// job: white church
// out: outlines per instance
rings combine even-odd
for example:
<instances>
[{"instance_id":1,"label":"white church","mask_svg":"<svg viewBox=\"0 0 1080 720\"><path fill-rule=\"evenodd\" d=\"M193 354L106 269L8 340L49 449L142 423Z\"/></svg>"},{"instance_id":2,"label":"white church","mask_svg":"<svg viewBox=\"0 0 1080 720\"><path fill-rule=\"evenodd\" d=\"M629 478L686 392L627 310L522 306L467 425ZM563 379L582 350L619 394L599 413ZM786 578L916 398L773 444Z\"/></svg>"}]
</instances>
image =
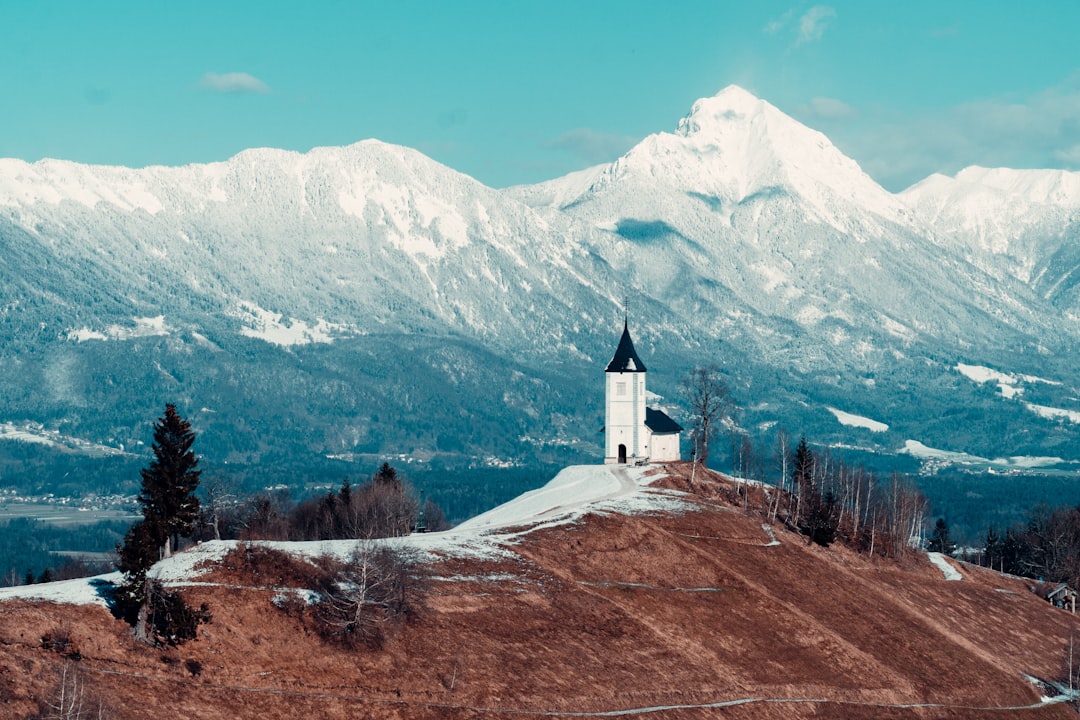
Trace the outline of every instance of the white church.
<instances>
[{"instance_id":1,"label":"white church","mask_svg":"<svg viewBox=\"0 0 1080 720\"><path fill-rule=\"evenodd\" d=\"M625 320L624 329L614 356L605 370L605 464L616 464L680 461L680 434L683 428L661 410L646 407L646 369L636 352Z\"/></svg>"}]
</instances>

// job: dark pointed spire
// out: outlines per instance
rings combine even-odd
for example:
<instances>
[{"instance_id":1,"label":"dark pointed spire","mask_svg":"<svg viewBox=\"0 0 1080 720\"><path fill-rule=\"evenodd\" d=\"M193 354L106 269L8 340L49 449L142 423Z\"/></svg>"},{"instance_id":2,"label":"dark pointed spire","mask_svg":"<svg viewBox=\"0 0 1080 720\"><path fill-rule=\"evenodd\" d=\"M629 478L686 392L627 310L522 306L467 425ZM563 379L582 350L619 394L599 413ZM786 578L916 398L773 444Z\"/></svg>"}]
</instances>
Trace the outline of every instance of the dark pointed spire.
<instances>
[{"instance_id":1,"label":"dark pointed spire","mask_svg":"<svg viewBox=\"0 0 1080 720\"><path fill-rule=\"evenodd\" d=\"M624 329L614 356L606 368L606 372L646 372L646 368L636 353L628 328L628 324L624 318Z\"/></svg>"}]
</instances>

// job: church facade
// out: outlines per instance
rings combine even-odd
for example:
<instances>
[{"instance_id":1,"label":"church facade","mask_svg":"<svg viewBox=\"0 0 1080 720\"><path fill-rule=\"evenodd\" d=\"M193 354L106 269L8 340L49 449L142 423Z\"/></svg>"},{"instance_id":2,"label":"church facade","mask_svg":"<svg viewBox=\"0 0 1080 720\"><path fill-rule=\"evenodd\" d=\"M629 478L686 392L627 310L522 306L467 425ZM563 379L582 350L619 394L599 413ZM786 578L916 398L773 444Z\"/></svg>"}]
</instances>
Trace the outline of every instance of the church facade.
<instances>
[{"instance_id":1,"label":"church facade","mask_svg":"<svg viewBox=\"0 0 1080 720\"><path fill-rule=\"evenodd\" d=\"M662 410L646 407L646 367L636 353L627 325L624 321L624 329L615 353L605 370L605 412L604 439L606 464L636 464L646 462L667 462L681 459L680 448L681 427Z\"/></svg>"}]
</instances>

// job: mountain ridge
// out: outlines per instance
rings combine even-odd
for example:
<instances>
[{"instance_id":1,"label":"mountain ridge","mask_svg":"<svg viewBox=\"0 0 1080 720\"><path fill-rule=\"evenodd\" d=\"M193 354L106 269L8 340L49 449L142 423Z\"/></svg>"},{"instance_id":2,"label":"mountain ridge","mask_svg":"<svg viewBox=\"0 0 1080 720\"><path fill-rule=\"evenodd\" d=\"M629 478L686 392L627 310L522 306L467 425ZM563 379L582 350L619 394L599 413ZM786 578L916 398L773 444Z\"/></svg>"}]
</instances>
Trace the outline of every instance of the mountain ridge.
<instances>
[{"instance_id":1,"label":"mountain ridge","mask_svg":"<svg viewBox=\"0 0 1080 720\"><path fill-rule=\"evenodd\" d=\"M879 186L819 133L733 86L698 102L672 132L649 136L618 160L536 186L492 189L411 149L372 140L302 153L255 148L218 163L134 170L51 161L0 161L0 274L0 352L11 371L1 377L0 422L37 422L97 442L112 438L132 447L164 397L189 408L222 410L204 419L225 447L211 458L324 457L359 452L430 456L452 446L454 456L530 464L556 445L582 459L596 450L600 392L589 390L628 314L643 361L657 371L649 386L671 403L678 397L679 378L694 365L718 363L747 407L744 430L788 424L841 444L850 432L827 407L879 420L891 430L864 438L873 451L892 456L910 440L978 456L1001 457L994 436L1006 437L1007 454L1080 457L1080 443L1067 437L1080 379L1067 358L1080 339L1074 313L1080 252L1066 233L1026 235L1026 275L1006 271L944 225ZM1062 383L1038 389L1041 406L1062 409L1056 420L985 392L955 371L958 362ZM961 435L942 417L981 415L994 433ZM250 416L276 418L263 433L253 429ZM372 358L379 350L411 362Z\"/></svg>"}]
</instances>

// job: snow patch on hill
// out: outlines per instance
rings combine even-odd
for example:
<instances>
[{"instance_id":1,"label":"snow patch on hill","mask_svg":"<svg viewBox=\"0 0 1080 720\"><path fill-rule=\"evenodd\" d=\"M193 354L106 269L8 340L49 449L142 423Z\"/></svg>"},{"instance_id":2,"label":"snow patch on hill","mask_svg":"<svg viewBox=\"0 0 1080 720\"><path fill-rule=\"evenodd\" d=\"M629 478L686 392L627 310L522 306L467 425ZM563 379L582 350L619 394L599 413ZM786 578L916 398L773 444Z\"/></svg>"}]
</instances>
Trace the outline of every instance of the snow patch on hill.
<instances>
[{"instance_id":1,"label":"snow patch on hill","mask_svg":"<svg viewBox=\"0 0 1080 720\"><path fill-rule=\"evenodd\" d=\"M963 577L960 572L955 569L941 553L935 552L930 552L927 554L931 563L938 567L942 572L946 581L962 581Z\"/></svg>"},{"instance_id":2,"label":"snow patch on hill","mask_svg":"<svg viewBox=\"0 0 1080 720\"><path fill-rule=\"evenodd\" d=\"M1032 384L1037 383L1052 385L1061 385L1060 382L1048 380L1036 376L1001 372L988 367L958 363L954 368L960 373L969 379L977 383L996 382L1003 397L1011 399L1021 395L1024 391L1022 383Z\"/></svg>"},{"instance_id":3,"label":"snow patch on hill","mask_svg":"<svg viewBox=\"0 0 1080 720\"><path fill-rule=\"evenodd\" d=\"M981 466L989 470L1010 471L1046 468L1064 465L1076 465L1077 461L1067 461L1062 457L1039 456L1015 456L991 459L963 452L949 451L930 447L918 441L907 440L904 447L897 452L907 454L924 461L924 470L930 471L948 465Z\"/></svg>"},{"instance_id":4,"label":"snow patch on hill","mask_svg":"<svg viewBox=\"0 0 1080 720\"><path fill-rule=\"evenodd\" d=\"M447 556L489 558L507 555L506 547L534 530L573 523L587 512L629 514L684 511L690 507L680 492L647 487L657 478L655 468L605 465L569 466L542 487L524 494L447 531L373 540L343 540L304 542L260 542L256 544L307 557L330 555L346 561L365 543L379 543L413 555L422 561L432 562ZM0 601L11 599L42 599L57 603L107 605L102 588L120 581L120 572L97 577L0 589ZM149 575L171 585L198 584L197 578L231 550L241 545L240 541L209 541L194 546L154 565Z\"/></svg>"},{"instance_id":5,"label":"snow patch on hill","mask_svg":"<svg viewBox=\"0 0 1080 720\"><path fill-rule=\"evenodd\" d=\"M118 448L64 435L57 431L48 429L37 423L26 423L0 422L0 440L9 440L43 445L58 449L97 457L126 455L122 446Z\"/></svg>"},{"instance_id":6,"label":"snow patch on hill","mask_svg":"<svg viewBox=\"0 0 1080 720\"><path fill-rule=\"evenodd\" d=\"M1065 420L1075 424L1080 424L1080 412L1072 410L1063 409L1028 403L1023 403L1026 408L1037 415L1046 419Z\"/></svg>"},{"instance_id":7,"label":"snow patch on hill","mask_svg":"<svg viewBox=\"0 0 1080 720\"><path fill-rule=\"evenodd\" d=\"M69 330L66 334L67 338L79 343L92 340L118 340L122 341L148 337L169 335L173 329L166 325L164 315L153 317L133 317L134 327L115 324L108 325L103 331L94 330L88 327Z\"/></svg>"},{"instance_id":8,"label":"snow patch on hill","mask_svg":"<svg viewBox=\"0 0 1080 720\"><path fill-rule=\"evenodd\" d=\"M835 416L840 423L846 426L864 428L874 432L885 432L889 430L889 425L881 422L857 415L845 412L832 407L826 408Z\"/></svg>"},{"instance_id":9,"label":"snow patch on hill","mask_svg":"<svg viewBox=\"0 0 1080 720\"><path fill-rule=\"evenodd\" d=\"M243 324L240 334L273 344L286 347L316 343L331 343L336 337L353 332L347 325L326 322L320 318L314 325L295 318L285 318L283 314L270 311L248 301L242 301L236 314Z\"/></svg>"}]
</instances>

